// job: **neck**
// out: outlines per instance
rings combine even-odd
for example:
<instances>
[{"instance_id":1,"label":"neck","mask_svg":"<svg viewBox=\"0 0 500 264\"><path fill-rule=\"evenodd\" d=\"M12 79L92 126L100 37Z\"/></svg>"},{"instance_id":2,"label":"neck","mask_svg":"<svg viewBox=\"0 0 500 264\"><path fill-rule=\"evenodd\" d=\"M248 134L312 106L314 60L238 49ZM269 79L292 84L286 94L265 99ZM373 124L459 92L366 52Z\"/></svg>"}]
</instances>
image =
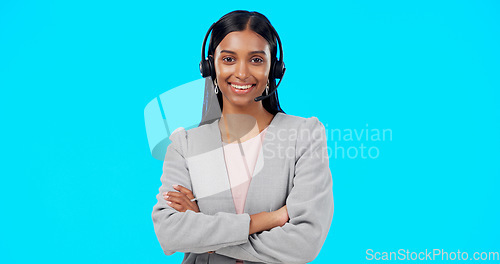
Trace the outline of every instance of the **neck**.
<instances>
[{"instance_id":1,"label":"neck","mask_svg":"<svg viewBox=\"0 0 500 264\"><path fill-rule=\"evenodd\" d=\"M255 118L255 119L259 119L259 117L261 117L271 114L263 107L262 102L259 101L252 104L252 106L247 106L243 107L239 106L235 106L228 103L224 104L223 110L222 111L222 115L227 115L225 116L234 115L249 115Z\"/></svg>"},{"instance_id":2,"label":"neck","mask_svg":"<svg viewBox=\"0 0 500 264\"><path fill-rule=\"evenodd\" d=\"M254 107L238 107L228 104L224 105L221 118L219 122L219 127L226 142L258 134L268 126L272 120L274 116L263 107L262 102L256 102Z\"/></svg>"}]
</instances>

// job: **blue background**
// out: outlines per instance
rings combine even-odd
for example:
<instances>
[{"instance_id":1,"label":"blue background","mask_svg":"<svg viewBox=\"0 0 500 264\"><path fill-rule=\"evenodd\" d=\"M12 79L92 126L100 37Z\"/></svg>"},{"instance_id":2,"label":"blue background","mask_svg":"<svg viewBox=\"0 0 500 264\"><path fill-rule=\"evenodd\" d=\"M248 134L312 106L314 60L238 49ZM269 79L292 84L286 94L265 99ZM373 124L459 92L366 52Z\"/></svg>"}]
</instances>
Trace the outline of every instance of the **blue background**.
<instances>
[{"instance_id":1,"label":"blue background","mask_svg":"<svg viewBox=\"0 0 500 264\"><path fill-rule=\"evenodd\" d=\"M150 155L144 124L143 110L148 102L169 89L200 78L198 66L202 41L208 27L222 15L235 9L258 10L269 18L282 38L287 72L279 90L281 106L289 114L306 117L317 116L328 128L353 129L373 128L393 130L392 141L365 142L381 149L377 159L347 158L330 159L334 183L335 215L327 241L314 263L367 263L365 250L382 251L440 249L451 251L500 251L499 167L500 127L499 94L500 50L500 4L495 1L307 1L281 4L270 1L253 1L238 5L232 1L187 3L160 1L4 1L0 1L1 177L0 263L180 263L183 254L164 256L154 233L151 217L163 164ZM344 146L357 145L361 142L341 142Z\"/></svg>"}]
</instances>

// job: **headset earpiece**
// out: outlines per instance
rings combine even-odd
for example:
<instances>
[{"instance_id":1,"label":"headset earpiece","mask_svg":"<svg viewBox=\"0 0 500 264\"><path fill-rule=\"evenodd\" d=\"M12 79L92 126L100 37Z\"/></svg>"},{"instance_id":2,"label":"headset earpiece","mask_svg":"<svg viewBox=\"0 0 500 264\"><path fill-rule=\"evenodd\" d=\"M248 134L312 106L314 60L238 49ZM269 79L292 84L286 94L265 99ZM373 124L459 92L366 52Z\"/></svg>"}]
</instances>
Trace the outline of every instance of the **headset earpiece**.
<instances>
[{"instance_id":1,"label":"headset earpiece","mask_svg":"<svg viewBox=\"0 0 500 264\"><path fill-rule=\"evenodd\" d=\"M209 56L207 58L202 60L200 63L200 72L203 78L209 77L209 76L213 78L215 75L215 70L213 61L213 57Z\"/></svg>"},{"instance_id":2,"label":"headset earpiece","mask_svg":"<svg viewBox=\"0 0 500 264\"><path fill-rule=\"evenodd\" d=\"M274 78L282 80L280 79L282 79L286 69L283 61L277 60L273 65L272 70L274 74Z\"/></svg>"},{"instance_id":3,"label":"headset earpiece","mask_svg":"<svg viewBox=\"0 0 500 264\"><path fill-rule=\"evenodd\" d=\"M200 72L203 78L207 77L208 75L209 77L209 73L207 73L207 69L209 68L209 63L206 59L202 59L204 60L200 61L199 68L200 68Z\"/></svg>"},{"instance_id":4,"label":"headset earpiece","mask_svg":"<svg viewBox=\"0 0 500 264\"><path fill-rule=\"evenodd\" d=\"M210 27L205 36L202 47L202 55L201 60L199 66L202 77L205 78L211 76L213 79L215 75L215 70L214 66L213 59L211 56L205 57L205 46L209 35L212 30L212 29L216 23L213 23Z\"/></svg>"},{"instance_id":5,"label":"headset earpiece","mask_svg":"<svg viewBox=\"0 0 500 264\"><path fill-rule=\"evenodd\" d=\"M274 74L274 78L282 80L283 77L286 70L285 65L283 59L283 51L281 41L277 32L274 27L270 24L269 24L275 35L276 41L277 39L277 44L279 51L279 57L272 66L272 70Z\"/></svg>"}]
</instances>

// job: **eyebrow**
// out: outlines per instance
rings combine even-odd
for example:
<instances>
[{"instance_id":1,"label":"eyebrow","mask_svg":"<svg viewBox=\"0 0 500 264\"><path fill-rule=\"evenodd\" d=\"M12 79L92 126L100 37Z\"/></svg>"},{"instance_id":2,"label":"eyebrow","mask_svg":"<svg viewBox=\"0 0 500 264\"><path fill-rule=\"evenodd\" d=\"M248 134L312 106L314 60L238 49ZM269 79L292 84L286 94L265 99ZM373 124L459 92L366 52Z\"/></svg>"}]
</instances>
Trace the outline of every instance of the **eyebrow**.
<instances>
[{"instance_id":1,"label":"eyebrow","mask_svg":"<svg viewBox=\"0 0 500 264\"><path fill-rule=\"evenodd\" d=\"M265 51L261 50L257 51L254 51L248 53L250 54L262 54L266 55ZM225 53L236 54L236 52L228 50L221 50L220 53L227 52Z\"/></svg>"}]
</instances>

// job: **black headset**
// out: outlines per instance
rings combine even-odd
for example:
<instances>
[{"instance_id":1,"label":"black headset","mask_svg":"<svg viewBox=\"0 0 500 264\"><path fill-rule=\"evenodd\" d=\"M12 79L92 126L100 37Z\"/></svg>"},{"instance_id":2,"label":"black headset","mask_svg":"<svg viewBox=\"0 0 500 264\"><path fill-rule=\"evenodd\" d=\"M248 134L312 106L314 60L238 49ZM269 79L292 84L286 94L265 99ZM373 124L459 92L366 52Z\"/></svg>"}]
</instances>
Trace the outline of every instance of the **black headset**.
<instances>
[{"instance_id":1,"label":"black headset","mask_svg":"<svg viewBox=\"0 0 500 264\"><path fill-rule=\"evenodd\" d=\"M280 54L278 59L271 65L271 70L274 74L274 78L280 80L276 86L277 87L266 96L260 96L254 99L255 101L259 101L271 96L277 89L283 77L286 70L285 65L283 61L283 52L280 38L275 29L270 23L269 25L275 34L278 42L279 50ZM211 78L215 78L215 69L214 65L213 58L209 56L205 57L205 50L206 44L208 37L214 26L218 22L214 22L211 26L207 32L204 39L202 47L201 60L200 65L199 63L200 72L203 78L210 76Z\"/></svg>"}]
</instances>

